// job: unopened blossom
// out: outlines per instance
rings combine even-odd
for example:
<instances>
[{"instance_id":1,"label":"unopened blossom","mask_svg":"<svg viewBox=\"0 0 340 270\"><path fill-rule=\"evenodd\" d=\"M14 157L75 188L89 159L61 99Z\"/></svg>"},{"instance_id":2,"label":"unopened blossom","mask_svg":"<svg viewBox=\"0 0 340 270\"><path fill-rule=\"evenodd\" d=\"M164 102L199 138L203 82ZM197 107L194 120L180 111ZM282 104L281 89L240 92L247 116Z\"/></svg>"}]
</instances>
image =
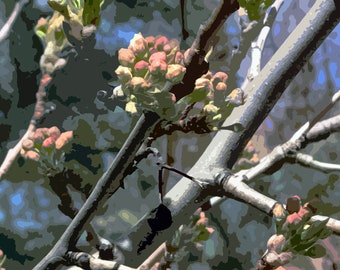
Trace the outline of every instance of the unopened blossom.
<instances>
[{"instance_id":1,"label":"unopened blossom","mask_svg":"<svg viewBox=\"0 0 340 270\"><path fill-rule=\"evenodd\" d=\"M149 64L149 63L143 60L140 60L142 61L138 61L135 65L134 68L134 72L135 72L137 76L144 77L144 76L148 70Z\"/></svg>"},{"instance_id":2,"label":"unopened blossom","mask_svg":"<svg viewBox=\"0 0 340 270\"><path fill-rule=\"evenodd\" d=\"M145 37L146 42L147 40L148 46L149 48L154 46L155 38L154 36L147 36L149 37Z\"/></svg>"},{"instance_id":3,"label":"unopened blossom","mask_svg":"<svg viewBox=\"0 0 340 270\"><path fill-rule=\"evenodd\" d=\"M131 86L134 92L135 91L144 91L150 88L151 84L143 78L141 77L133 77L129 83L129 86Z\"/></svg>"},{"instance_id":4,"label":"unopened blossom","mask_svg":"<svg viewBox=\"0 0 340 270\"><path fill-rule=\"evenodd\" d=\"M126 66L130 66L134 64L135 59L135 55L133 51L129 49L123 48L121 48L118 53L118 59L121 65Z\"/></svg>"},{"instance_id":5,"label":"unopened blossom","mask_svg":"<svg viewBox=\"0 0 340 270\"><path fill-rule=\"evenodd\" d=\"M128 48L129 49L135 54L140 56L145 54L145 53L148 49L148 43L144 38L141 33L137 33L139 34L135 34L133 38L130 40L130 44Z\"/></svg>"},{"instance_id":6,"label":"unopened blossom","mask_svg":"<svg viewBox=\"0 0 340 270\"><path fill-rule=\"evenodd\" d=\"M186 68L181 65L177 64L170 64L172 65L168 65L168 67L166 75L166 79L174 83L180 82L185 74L186 70Z\"/></svg>"},{"instance_id":7,"label":"unopened blossom","mask_svg":"<svg viewBox=\"0 0 340 270\"><path fill-rule=\"evenodd\" d=\"M152 62L149 67L149 70L151 74L163 73L164 74L167 70L167 63L165 61L159 60L156 60L152 61Z\"/></svg>"},{"instance_id":8,"label":"unopened blossom","mask_svg":"<svg viewBox=\"0 0 340 270\"><path fill-rule=\"evenodd\" d=\"M28 150L34 147L34 143L31 139L27 139L22 142L22 147L24 150Z\"/></svg>"},{"instance_id":9,"label":"unopened blossom","mask_svg":"<svg viewBox=\"0 0 340 270\"><path fill-rule=\"evenodd\" d=\"M184 58L184 56L182 52L178 51L177 51L175 55L175 59L174 60L175 64L183 64Z\"/></svg>"},{"instance_id":10,"label":"unopened blossom","mask_svg":"<svg viewBox=\"0 0 340 270\"><path fill-rule=\"evenodd\" d=\"M221 82L226 83L227 79L228 79L228 75L224 72L218 72L213 76L212 81L213 85L216 86L217 84L217 83Z\"/></svg>"},{"instance_id":11,"label":"unopened blossom","mask_svg":"<svg viewBox=\"0 0 340 270\"><path fill-rule=\"evenodd\" d=\"M58 150L62 148L64 146L71 140L72 140L73 136L73 131L67 131L60 134L60 135L55 142L55 146Z\"/></svg>"},{"instance_id":12,"label":"unopened blossom","mask_svg":"<svg viewBox=\"0 0 340 270\"><path fill-rule=\"evenodd\" d=\"M117 75L119 82L122 83L122 84L127 82L132 78L132 74L130 68L120 65L115 71L115 72Z\"/></svg>"},{"instance_id":13,"label":"unopened blossom","mask_svg":"<svg viewBox=\"0 0 340 270\"><path fill-rule=\"evenodd\" d=\"M212 84L209 79L204 78L200 78L195 81L195 90L201 89L212 90Z\"/></svg>"},{"instance_id":14,"label":"unopened blossom","mask_svg":"<svg viewBox=\"0 0 340 270\"><path fill-rule=\"evenodd\" d=\"M151 55L149 59L149 63L151 64L155 61L164 61L165 63L166 59L166 53L162 51L163 52L156 52Z\"/></svg>"},{"instance_id":15,"label":"unopened blossom","mask_svg":"<svg viewBox=\"0 0 340 270\"><path fill-rule=\"evenodd\" d=\"M154 47L159 51L163 50L163 47L169 42L167 38L168 37L162 36L158 36L160 37L156 37L154 44Z\"/></svg>"}]
</instances>

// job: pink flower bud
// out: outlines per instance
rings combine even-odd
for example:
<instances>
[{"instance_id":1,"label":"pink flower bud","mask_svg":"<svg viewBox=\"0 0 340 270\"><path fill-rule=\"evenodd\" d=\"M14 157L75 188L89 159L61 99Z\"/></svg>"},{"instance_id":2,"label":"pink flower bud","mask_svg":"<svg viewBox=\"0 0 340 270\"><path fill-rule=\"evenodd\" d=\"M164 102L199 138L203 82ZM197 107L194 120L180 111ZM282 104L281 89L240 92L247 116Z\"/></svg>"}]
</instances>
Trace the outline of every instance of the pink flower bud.
<instances>
[{"instance_id":1,"label":"pink flower bud","mask_svg":"<svg viewBox=\"0 0 340 270\"><path fill-rule=\"evenodd\" d=\"M168 39L164 36L160 36L156 37L155 41L154 46L158 51L162 51L164 47L168 42Z\"/></svg>"},{"instance_id":2,"label":"pink flower bud","mask_svg":"<svg viewBox=\"0 0 340 270\"><path fill-rule=\"evenodd\" d=\"M163 48L163 51L167 54L169 54L171 52L172 48L171 48L170 44L165 44Z\"/></svg>"},{"instance_id":3,"label":"pink flower bud","mask_svg":"<svg viewBox=\"0 0 340 270\"><path fill-rule=\"evenodd\" d=\"M175 64L184 64L184 56L182 52L178 51L177 51L175 55L175 59L174 60Z\"/></svg>"},{"instance_id":4,"label":"pink flower bud","mask_svg":"<svg viewBox=\"0 0 340 270\"><path fill-rule=\"evenodd\" d=\"M220 82L226 83L227 79L228 79L228 75L226 73L222 72L218 72L213 76L212 81L213 85L215 86Z\"/></svg>"},{"instance_id":5,"label":"pink flower bud","mask_svg":"<svg viewBox=\"0 0 340 270\"><path fill-rule=\"evenodd\" d=\"M30 150L31 151L27 151L24 157L32 160L37 161L39 160L40 156L37 152Z\"/></svg>"},{"instance_id":6,"label":"pink flower bud","mask_svg":"<svg viewBox=\"0 0 340 270\"><path fill-rule=\"evenodd\" d=\"M28 150L34 147L34 143L31 139L27 139L23 141L22 144L22 148L27 151Z\"/></svg>"},{"instance_id":7,"label":"pink flower bud","mask_svg":"<svg viewBox=\"0 0 340 270\"><path fill-rule=\"evenodd\" d=\"M183 78L184 75L186 71L186 68L178 64L171 64L173 65L168 65L168 67L166 75L166 79L174 83L180 82Z\"/></svg>"},{"instance_id":8,"label":"pink flower bud","mask_svg":"<svg viewBox=\"0 0 340 270\"><path fill-rule=\"evenodd\" d=\"M227 89L227 85L225 83L221 82L217 83L217 84L215 88L216 91L225 92Z\"/></svg>"},{"instance_id":9,"label":"pink flower bud","mask_svg":"<svg viewBox=\"0 0 340 270\"><path fill-rule=\"evenodd\" d=\"M144 38L141 33L139 33L134 35L133 39L130 40L130 44L128 48L129 49L135 54L140 56L143 55L144 55L148 48L148 43Z\"/></svg>"},{"instance_id":10,"label":"pink flower bud","mask_svg":"<svg viewBox=\"0 0 340 270\"><path fill-rule=\"evenodd\" d=\"M150 48L154 46L155 38L154 36L149 36L144 39L147 41L148 45L149 49Z\"/></svg>"},{"instance_id":11,"label":"pink flower bud","mask_svg":"<svg viewBox=\"0 0 340 270\"><path fill-rule=\"evenodd\" d=\"M73 131L66 131L68 132L63 132L55 142L55 146L58 150L62 148L65 145L71 140L72 140L73 136Z\"/></svg>"},{"instance_id":12,"label":"pink flower bud","mask_svg":"<svg viewBox=\"0 0 340 270\"><path fill-rule=\"evenodd\" d=\"M48 135L49 137L53 137L55 139L59 137L61 132L60 131L58 127L54 126L48 129Z\"/></svg>"},{"instance_id":13,"label":"pink flower bud","mask_svg":"<svg viewBox=\"0 0 340 270\"><path fill-rule=\"evenodd\" d=\"M147 61L142 60L138 62L137 62L134 67L134 70L137 76L144 77L146 73L148 70L149 65Z\"/></svg>"},{"instance_id":14,"label":"pink flower bud","mask_svg":"<svg viewBox=\"0 0 340 270\"><path fill-rule=\"evenodd\" d=\"M286 223L290 224L294 224L296 225L302 221L301 217L295 212L287 216L286 221Z\"/></svg>"},{"instance_id":15,"label":"pink flower bud","mask_svg":"<svg viewBox=\"0 0 340 270\"><path fill-rule=\"evenodd\" d=\"M53 137L49 137L47 138L43 141L42 146L47 150L53 149L55 145L55 139Z\"/></svg>"},{"instance_id":16,"label":"pink flower bud","mask_svg":"<svg viewBox=\"0 0 340 270\"><path fill-rule=\"evenodd\" d=\"M150 56L149 61L150 65L151 64L155 61L157 60L160 61L164 61L165 63L166 59L166 53L164 52L158 52L154 53Z\"/></svg>"},{"instance_id":17,"label":"pink flower bud","mask_svg":"<svg viewBox=\"0 0 340 270\"><path fill-rule=\"evenodd\" d=\"M132 50L124 48L123 48L119 50L118 55L118 59L121 65L126 66L131 66L133 65L135 60L135 56Z\"/></svg>"},{"instance_id":18,"label":"pink flower bud","mask_svg":"<svg viewBox=\"0 0 340 270\"><path fill-rule=\"evenodd\" d=\"M164 73L167 71L167 65L165 61L159 60L158 59L153 61L152 62L150 66L149 65L149 70L151 74Z\"/></svg>"}]
</instances>

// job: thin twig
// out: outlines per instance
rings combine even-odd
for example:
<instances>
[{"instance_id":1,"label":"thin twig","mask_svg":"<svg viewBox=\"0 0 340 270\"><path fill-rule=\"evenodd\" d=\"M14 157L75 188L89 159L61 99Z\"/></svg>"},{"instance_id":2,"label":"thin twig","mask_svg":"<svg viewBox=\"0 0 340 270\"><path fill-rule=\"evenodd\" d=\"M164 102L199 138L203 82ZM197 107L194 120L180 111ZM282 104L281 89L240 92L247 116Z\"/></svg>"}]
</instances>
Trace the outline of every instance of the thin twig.
<instances>
[{"instance_id":1,"label":"thin twig","mask_svg":"<svg viewBox=\"0 0 340 270\"><path fill-rule=\"evenodd\" d=\"M254 79L259 73L261 68L261 64L262 52L267 38L276 16L278 12L284 1L285 0L277 0L267 9L263 24L263 26L256 40L251 43L251 62L246 79L242 84L241 89L245 89L246 85Z\"/></svg>"},{"instance_id":2,"label":"thin twig","mask_svg":"<svg viewBox=\"0 0 340 270\"><path fill-rule=\"evenodd\" d=\"M7 39L16 20L21 11L25 4L26 4L30 1L28 0L18 0L20 1L16 3L12 12L10 16L4 25L1 27L0 32L0 43Z\"/></svg>"},{"instance_id":3,"label":"thin twig","mask_svg":"<svg viewBox=\"0 0 340 270\"><path fill-rule=\"evenodd\" d=\"M316 160L310 155L305 154L301 153L297 153L296 157L295 158L295 162L301 165L318 170L323 172L326 173L338 171L340 171L340 165L338 164L334 164L330 163L322 162Z\"/></svg>"},{"instance_id":4,"label":"thin twig","mask_svg":"<svg viewBox=\"0 0 340 270\"><path fill-rule=\"evenodd\" d=\"M45 90L48 85L52 79L50 75L46 74L41 78L38 90L36 94L36 99L37 99L34 113L31 119L30 123L26 132L23 136L13 148L9 149L7 153L5 158L0 167L0 179L5 175L15 160L20 151L22 147L22 142L34 134L36 127L38 123L47 112L49 112L49 109L46 109L44 105L45 101L44 101L46 94Z\"/></svg>"}]
</instances>

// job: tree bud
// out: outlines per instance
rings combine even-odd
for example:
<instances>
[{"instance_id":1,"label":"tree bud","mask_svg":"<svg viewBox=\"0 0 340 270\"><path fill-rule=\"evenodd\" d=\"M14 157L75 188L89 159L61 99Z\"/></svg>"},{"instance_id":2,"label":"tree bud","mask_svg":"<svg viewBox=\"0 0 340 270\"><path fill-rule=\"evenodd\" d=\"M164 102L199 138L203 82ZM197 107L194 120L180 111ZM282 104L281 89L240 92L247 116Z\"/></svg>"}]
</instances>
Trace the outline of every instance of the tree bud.
<instances>
[{"instance_id":1,"label":"tree bud","mask_svg":"<svg viewBox=\"0 0 340 270\"><path fill-rule=\"evenodd\" d=\"M144 77L147 71L148 71L149 63L143 60L142 60L138 62L137 62L134 67L134 70L137 76Z\"/></svg>"},{"instance_id":2,"label":"tree bud","mask_svg":"<svg viewBox=\"0 0 340 270\"><path fill-rule=\"evenodd\" d=\"M123 84L127 82L132 79L132 74L130 70L130 68L120 65L115 71L116 75L117 74L119 82Z\"/></svg>"},{"instance_id":3,"label":"tree bud","mask_svg":"<svg viewBox=\"0 0 340 270\"><path fill-rule=\"evenodd\" d=\"M135 60L135 56L132 50L124 48L123 48L119 50L118 55L118 59L121 65L126 66L131 66L133 65Z\"/></svg>"},{"instance_id":4,"label":"tree bud","mask_svg":"<svg viewBox=\"0 0 340 270\"><path fill-rule=\"evenodd\" d=\"M156 37L155 41L154 46L158 51L162 51L165 45L169 42L167 38L164 36L158 36L160 37Z\"/></svg>"},{"instance_id":5,"label":"tree bud","mask_svg":"<svg viewBox=\"0 0 340 270\"><path fill-rule=\"evenodd\" d=\"M139 56L144 55L148 48L148 43L144 38L141 33L139 33L134 35L133 39L130 40L130 44L128 48L129 49L135 54Z\"/></svg>"},{"instance_id":6,"label":"tree bud","mask_svg":"<svg viewBox=\"0 0 340 270\"><path fill-rule=\"evenodd\" d=\"M168 67L166 75L166 79L174 83L180 82L183 78L184 75L186 71L186 68L181 65L177 64L171 64L173 65L168 65Z\"/></svg>"}]
</instances>

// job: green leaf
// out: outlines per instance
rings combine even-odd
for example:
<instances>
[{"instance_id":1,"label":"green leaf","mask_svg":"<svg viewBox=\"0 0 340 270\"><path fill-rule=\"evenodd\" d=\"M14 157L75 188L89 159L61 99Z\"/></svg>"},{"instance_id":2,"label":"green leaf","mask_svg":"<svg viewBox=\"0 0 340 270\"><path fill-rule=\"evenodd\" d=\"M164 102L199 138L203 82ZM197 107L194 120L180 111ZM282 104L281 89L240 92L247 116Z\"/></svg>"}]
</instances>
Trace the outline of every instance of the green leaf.
<instances>
[{"instance_id":1,"label":"green leaf","mask_svg":"<svg viewBox=\"0 0 340 270\"><path fill-rule=\"evenodd\" d=\"M198 90L194 90L193 92L186 96L181 99L178 103L183 103L183 102L188 104L192 104L193 103L202 101L206 99L207 94L207 90L205 89L196 89Z\"/></svg>"},{"instance_id":2,"label":"green leaf","mask_svg":"<svg viewBox=\"0 0 340 270\"><path fill-rule=\"evenodd\" d=\"M317 221L313 222L309 228L301 233L301 240L304 241L308 240L316 236L319 236L326 227L327 221L328 223L329 218L322 221Z\"/></svg>"},{"instance_id":3,"label":"green leaf","mask_svg":"<svg viewBox=\"0 0 340 270\"><path fill-rule=\"evenodd\" d=\"M71 0L71 3L75 8L79 9L84 5L83 1L79 0Z\"/></svg>"},{"instance_id":4,"label":"green leaf","mask_svg":"<svg viewBox=\"0 0 340 270\"><path fill-rule=\"evenodd\" d=\"M197 225L195 230L198 231L198 235L195 236L193 240L195 242L207 241L210 237L210 233L206 230L206 226L204 225Z\"/></svg>"},{"instance_id":5,"label":"green leaf","mask_svg":"<svg viewBox=\"0 0 340 270\"><path fill-rule=\"evenodd\" d=\"M104 2L104 0L84 0L84 6L82 20L83 18L83 25L85 26L91 24L98 26L100 21L100 8Z\"/></svg>"},{"instance_id":6,"label":"green leaf","mask_svg":"<svg viewBox=\"0 0 340 270\"><path fill-rule=\"evenodd\" d=\"M326 255L326 250L322 245L318 244L315 245L308 249L303 253L303 255L308 256L312 258L320 258Z\"/></svg>"}]
</instances>

